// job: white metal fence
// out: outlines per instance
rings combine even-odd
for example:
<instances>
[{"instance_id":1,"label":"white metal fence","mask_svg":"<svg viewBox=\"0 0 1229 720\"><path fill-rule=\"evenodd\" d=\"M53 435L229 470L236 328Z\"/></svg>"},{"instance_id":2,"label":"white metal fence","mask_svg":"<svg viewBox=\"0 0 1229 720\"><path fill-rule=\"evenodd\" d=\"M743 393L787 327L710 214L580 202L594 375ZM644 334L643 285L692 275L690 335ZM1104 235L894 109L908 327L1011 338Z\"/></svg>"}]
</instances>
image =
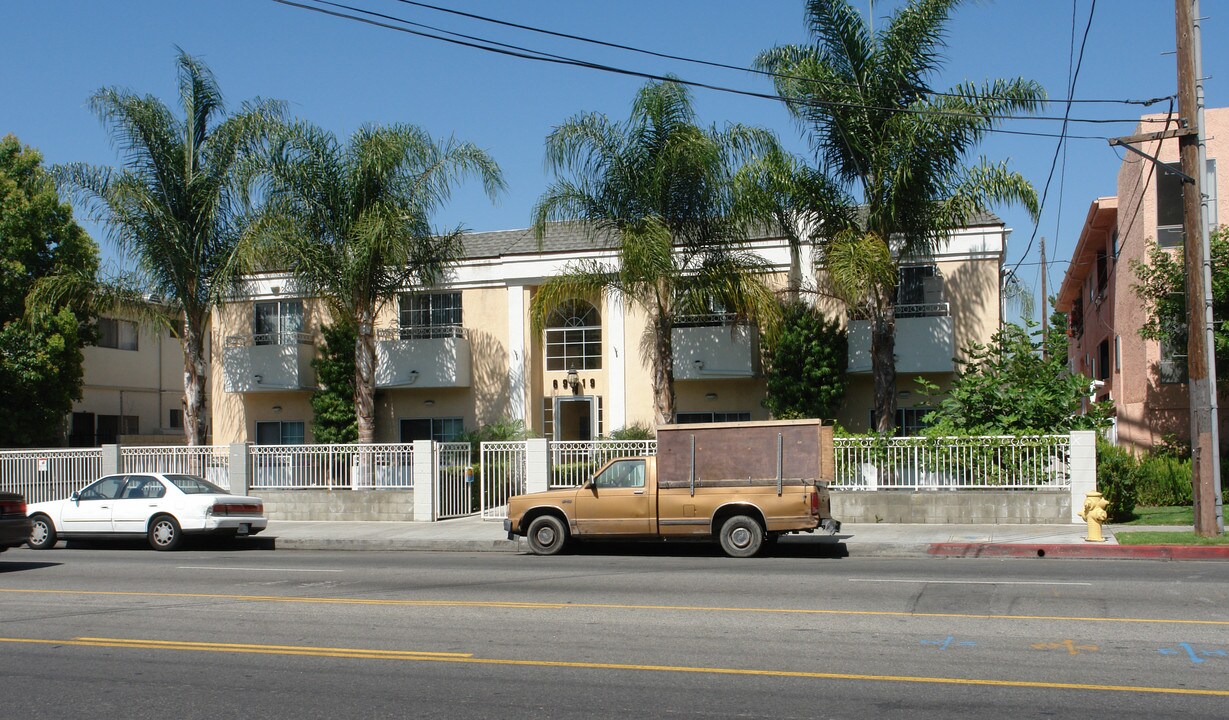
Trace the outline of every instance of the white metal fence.
<instances>
[{"instance_id":1,"label":"white metal fence","mask_svg":"<svg viewBox=\"0 0 1229 720\"><path fill-rule=\"evenodd\" d=\"M124 472L162 472L187 474L201 477L221 487L229 490L229 469L230 461L229 448L225 446L168 446L154 447L120 447L121 465Z\"/></svg>"},{"instance_id":2,"label":"white metal fence","mask_svg":"<svg viewBox=\"0 0 1229 720\"><path fill-rule=\"evenodd\" d=\"M251 489L357 489L414 488L412 444L375 444L367 445L324 444L320 445L259 445L251 447Z\"/></svg>"},{"instance_id":3,"label":"white metal fence","mask_svg":"<svg viewBox=\"0 0 1229 720\"><path fill-rule=\"evenodd\" d=\"M857 490L898 489L1061 489L1070 487L1069 459L1070 435L1047 435L1043 436L961 437L939 438L902 437L894 438L856 437L835 439L836 480L832 487Z\"/></svg>"},{"instance_id":4,"label":"white metal fence","mask_svg":"<svg viewBox=\"0 0 1229 720\"><path fill-rule=\"evenodd\" d=\"M582 484L607 462L616 458L656 455L657 445L656 440L623 441L607 440L597 441L553 441L549 443L551 466L550 487L575 487Z\"/></svg>"},{"instance_id":5,"label":"white metal fence","mask_svg":"<svg viewBox=\"0 0 1229 720\"><path fill-rule=\"evenodd\" d=\"M28 504L65 498L75 491L94 481L101 475L102 451L97 448L72 449L6 450L0 452L0 489L21 493Z\"/></svg>"},{"instance_id":6,"label":"white metal fence","mask_svg":"<svg viewBox=\"0 0 1229 720\"><path fill-rule=\"evenodd\" d=\"M480 496L481 514L484 519L501 519L507 517L507 502L510 497L525 492L527 445L525 441L481 442L480 449L481 479L480 484Z\"/></svg>"},{"instance_id":7,"label":"white metal fence","mask_svg":"<svg viewBox=\"0 0 1229 720\"><path fill-rule=\"evenodd\" d=\"M437 479L436 514L437 519L446 519L466 516L476 513L476 491L471 463L471 445L467 442L437 443L438 465L435 471Z\"/></svg>"}]
</instances>

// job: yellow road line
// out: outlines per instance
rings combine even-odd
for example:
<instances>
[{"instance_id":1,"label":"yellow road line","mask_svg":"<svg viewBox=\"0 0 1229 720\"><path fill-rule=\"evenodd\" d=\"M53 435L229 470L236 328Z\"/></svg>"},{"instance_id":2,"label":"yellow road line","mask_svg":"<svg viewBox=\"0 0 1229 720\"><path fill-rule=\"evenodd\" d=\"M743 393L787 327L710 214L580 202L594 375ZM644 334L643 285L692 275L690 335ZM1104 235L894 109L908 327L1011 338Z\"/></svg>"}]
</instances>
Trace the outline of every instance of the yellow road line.
<instances>
[{"instance_id":1,"label":"yellow road line","mask_svg":"<svg viewBox=\"0 0 1229 720\"><path fill-rule=\"evenodd\" d=\"M1110 623L1165 624L1229 627L1229 620L1113 617L1098 617L953 613L923 613L900 611L738 607L591 603L546 603L491 601L371 599L365 598L277 596L227 594L29 589L0 589L0 594L53 594L83 596L113 596L225 600L249 602L418 607L444 607L538 609L601 609L610 610L747 613L770 614L935 618L959 619L1064 621Z\"/></svg>"},{"instance_id":2,"label":"yellow road line","mask_svg":"<svg viewBox=\"0 0 1229 720\"><path fill-rule=\"evenodd\" d=\"M1222 697L1229 697L1229 690L1174 687L1117 685L972 678L888 675L688 666L484 658L476 658L471 655L409 651L394 651L354 648L320 648L309 646L257 645L126 639L82 638L62 640L31 638L0 638L0 643L119 648L127 649L241 653L338 658L391 660L547 668L656 672L738 676L860 681L1042 689L1062 689L1107 692L1165 694Z\"/></svg>"}]
</instances>

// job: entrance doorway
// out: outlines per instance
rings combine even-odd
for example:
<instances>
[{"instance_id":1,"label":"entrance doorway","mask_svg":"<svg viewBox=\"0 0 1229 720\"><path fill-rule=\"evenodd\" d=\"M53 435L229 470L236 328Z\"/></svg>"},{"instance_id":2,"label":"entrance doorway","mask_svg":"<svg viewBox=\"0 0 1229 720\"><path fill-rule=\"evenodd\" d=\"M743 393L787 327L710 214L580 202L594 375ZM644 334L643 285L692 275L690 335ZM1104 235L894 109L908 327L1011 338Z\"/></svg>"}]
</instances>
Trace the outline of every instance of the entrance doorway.
<instances>
[{"instance_id":1,"label":"entrance doorway","mask_svg":"<svg viewBox=\"0 0 1229 720\"><path fill-rule=\"evenodd\" d=\"M587 441L592 440L595 434L594 419L594 399L590 396L581 396L577 397L559 397L555 398L554 419L554 439L562 441Z\"/></svg>"}]
</instances>

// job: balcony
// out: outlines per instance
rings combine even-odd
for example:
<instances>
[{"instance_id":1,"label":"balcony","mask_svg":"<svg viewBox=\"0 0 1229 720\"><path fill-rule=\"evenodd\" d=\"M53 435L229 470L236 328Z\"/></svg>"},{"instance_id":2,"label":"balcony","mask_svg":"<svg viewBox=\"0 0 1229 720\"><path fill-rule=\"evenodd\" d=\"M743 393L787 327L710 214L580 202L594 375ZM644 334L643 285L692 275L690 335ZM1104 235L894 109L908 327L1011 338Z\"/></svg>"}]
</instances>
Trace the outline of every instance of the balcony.
<instances>
[{"instance_id":1,"label":"balcony","mask_svg":"<svg viewBox=\"0 0 1229 720\"><path fill-rule=\"evenodd\" d=\"M377 331L375 384L378 389L413 388L447 388L470 387L472 380L471 346L464 329L457 325L390 327Z\"/></svg>"},{"instance_id":2,"label":"balcony","mask_svg":"<svg viewBox=\"0 0 1229 720\"><path fill-rule=\"evenodd\" d=\"M674 378L678 381L751 378L760 374L759 332L755 325L739 320L733 314L719 314L687 316L678 319L672 332Z\"/></svg>"},{"instance_id":3,"label":"balcony","mask_svg":"<svg viewBox=\"0 0 1229 720\"><path fill-rule=\"evenodd\" d=\"M226 336L223 352L224 387L227 392L240 393L315 389L315 374L311 364L315 350L310 334L298 332Z\"/></svg>"},{"instance_id":4,"label":"balcony","mask_svg":"<svg viewBox=\"0 0 1229 720\"><path fill-rule=\"evenodd\" d=\"M952 320L948 303L928 303L913 305L897 305L896 310L896 335L895 339L896 369L898 376L922 373L945 373L954 372L955 345ZM850 320L848 328L848 373L868 373L872 372L870 325L868 321Z\"/></svg>"}]
</instances>

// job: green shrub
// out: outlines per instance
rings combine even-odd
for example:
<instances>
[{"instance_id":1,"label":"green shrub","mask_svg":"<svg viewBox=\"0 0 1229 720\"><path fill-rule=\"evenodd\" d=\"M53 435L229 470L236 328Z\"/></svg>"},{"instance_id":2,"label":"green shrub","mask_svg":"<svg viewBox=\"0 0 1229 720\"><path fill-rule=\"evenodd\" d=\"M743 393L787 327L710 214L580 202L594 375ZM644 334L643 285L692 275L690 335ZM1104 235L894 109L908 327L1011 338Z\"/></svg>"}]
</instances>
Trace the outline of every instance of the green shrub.
<instances>
[{"instance_id":1,"label":"green shrub","mask_svg":"<svg viewBox=\"0 0 1229 720\"><path fill-rule=\"evenodd\" d=\"M1107 508L1108 519L1112 522L1124 521L1132 518L1136 500L1136 492L1135 481L1138 469L1138 462L1128 451L1114 446L1098 438L1097 447L1097 487L1109 504Z\"/></svg>"},{"instance_id":2,"label":"green shrub","mask_svg":"<svg viewBox=\"0 0 1229 720\"><path fill-rule=\"evenodd\" d=\"M1166 454L1149 454L1141 460L1135 474L1135 486L1138 504L1146 506L1186 506L1192 504L1191 463L1189 459L1183 459Z\"/></svg>"},{"instance_id":3,"label":"green shrub","mask_svg":"<svg viewBox=\"0 0 1229 720\"><path fill-rule=\"evenodd\" d=\"M632 441L639 440L653 440L656 438L655 431L642 423L633 423L610 433L609 439L614 440Z\"/></svg>"}]
</instances>

